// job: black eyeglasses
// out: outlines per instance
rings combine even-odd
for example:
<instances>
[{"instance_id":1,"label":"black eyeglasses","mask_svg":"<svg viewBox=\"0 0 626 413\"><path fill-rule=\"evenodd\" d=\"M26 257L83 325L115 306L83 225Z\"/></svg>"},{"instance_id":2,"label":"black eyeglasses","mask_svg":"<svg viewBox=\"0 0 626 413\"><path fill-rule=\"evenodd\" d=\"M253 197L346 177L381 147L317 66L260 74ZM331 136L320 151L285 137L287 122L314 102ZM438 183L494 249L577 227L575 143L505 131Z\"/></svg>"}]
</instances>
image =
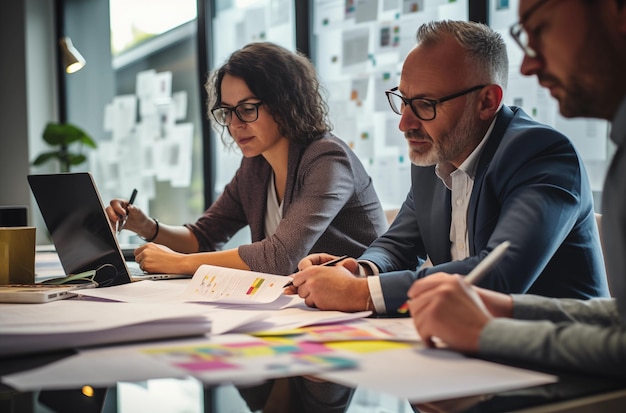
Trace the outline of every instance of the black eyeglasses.
<instances>
[{"instance_id":1,"label":"black eyeglasses","mask_svg":"<svg viewBox=\"0 0 626 413\"><path fill-rule=\"evenodd\" d=\"M510 34L523 51L525 55L531 58L536 58L538 54L536 50L532 48L529 44L530 41L528 33L523 25L535 11L550 0L541 0L523 14L518 22L512 25L509 30Z\"/></svg>"},{"instance_id":2,"label":"black eyeglasses","mask_svg":"<svg viewBox=\"0 0 626 413\"><path fill-rule=\"evenodd\" d=\"M229 126L232 122L232 113L234 112L240 121L246 123L255 122L258 118L258 110L259 106L263 105L263 102L250 103L246 102L247 103L241 103L234 107L222 106L217 107L211 110L212 115L219 124L223 126Z\"/></svg>"},{"instance_id":3,"label":"black eyeglasses","mask_svg":"<svg viewBox=\"0 0 626 413\"><path fill-rule=\"evenodd\" d=\"M418 97L409 99L404 97L397 93L398 87L394 87L394 88L385 92L392 110L401 116L407 106L411 107L414 114L420 119L424 121L429 121L435 119L436 115L436 106L442 103L478 90L483 88L487 85L478 85L472 87L436 100Z\"/></svg>"}]
</instances>

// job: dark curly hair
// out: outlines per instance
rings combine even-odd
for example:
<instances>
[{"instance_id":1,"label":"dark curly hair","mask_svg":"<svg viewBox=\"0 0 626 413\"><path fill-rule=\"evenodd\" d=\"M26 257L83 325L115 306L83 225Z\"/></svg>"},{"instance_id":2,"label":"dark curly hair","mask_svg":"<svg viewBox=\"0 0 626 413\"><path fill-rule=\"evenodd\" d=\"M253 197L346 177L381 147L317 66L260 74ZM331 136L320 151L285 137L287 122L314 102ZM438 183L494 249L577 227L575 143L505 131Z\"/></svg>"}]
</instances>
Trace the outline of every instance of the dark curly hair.
<instances>
[{"instance_id":1,"label":"dark curly hair","mask_svg":"<svg viewBox=\"0 0 626 413\"><path fill-rule=\"evenodd\" d=\"M322 88L317 78L316 72L310 60L299 52L292 52L278 45L268 42L250 43L232 54L223 66L213 73L205 85L208 95L209 111L222 104L221 85L223 79L226 74L243 79L253 94L262 101L278 125L279 132L289 140L307 144L322 137L323 134L331 129L328 119L328 107L322 96ZM225 139L224 132L228 129L221 126L222 139L226 145L232 144L231 140Z\"/></svg>"}]
</instances>

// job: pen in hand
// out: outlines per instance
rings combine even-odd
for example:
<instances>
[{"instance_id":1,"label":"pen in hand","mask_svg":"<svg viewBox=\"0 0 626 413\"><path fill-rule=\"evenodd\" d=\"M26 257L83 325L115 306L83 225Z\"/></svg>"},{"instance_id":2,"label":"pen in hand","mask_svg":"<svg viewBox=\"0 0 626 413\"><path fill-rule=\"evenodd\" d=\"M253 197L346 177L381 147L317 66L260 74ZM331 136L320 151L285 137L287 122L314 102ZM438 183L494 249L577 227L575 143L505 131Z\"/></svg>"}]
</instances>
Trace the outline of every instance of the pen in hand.
<instances>
[{"instance_id":1,"label":"pen in hand","mask_svg":"<svg viewBox=\"0 0 626 413\"><path fill-rule=\"evenodd\" d=\"M473 285L480 281L499 261L503 258L504 254L510 245L510 241L504 241L496 247L465 277L464 281L469 285Z\"/></svg>"},{"instance_id":2,"label":"pen in hand","mask_svg":"<svg viewBox=\"0 0 626 413\"><path fill-rule=\"evenodd\" d=\"M321 266L333 266L338 263L348 258L348 255L344 255L331 260L326 262L322 264L319 265ZM285 288L292 286L293 286L293 281L289 281L284 287Z\"/></svg>"},{"instance_id":3,"label":"pen in hand","mask_svg":"<svg viewBox=\"0 0 626 413\"><path fill-rule=\"evenodd\" d=\"M510 245L510 241L504 241L496 247L475 267L468 273L464 279L464 282L468 285L473 285L479 282L504 256L504 254ZM397 311L403 314L408 312L408 301L399 307Z\"/></svg>"},{"instance_id":4,"label":"pen in hand","mask_svg":"<svg viewBox=\"0 0 626 413\"><path fill-rule=\"evenodd\" d=\"M133 189L133 191L130 198L129 199L128 203L126 204L126 208L130 205L132 205L136 197L137 193L137 189ZM126 215L123 219L121 225L118 226L118 228L117 232L120 233L124 227L128 218L128 211L127 209L126 214Z\"/></svg>"}]
</instances>

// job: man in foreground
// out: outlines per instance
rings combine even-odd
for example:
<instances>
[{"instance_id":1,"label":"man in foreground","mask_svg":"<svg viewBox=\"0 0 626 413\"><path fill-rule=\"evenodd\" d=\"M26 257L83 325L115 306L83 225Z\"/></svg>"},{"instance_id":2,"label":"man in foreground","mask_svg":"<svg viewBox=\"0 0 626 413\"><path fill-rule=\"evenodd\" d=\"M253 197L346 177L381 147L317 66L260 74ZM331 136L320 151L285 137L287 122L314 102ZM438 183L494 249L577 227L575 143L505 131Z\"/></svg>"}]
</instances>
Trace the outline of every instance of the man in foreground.
<instances>
[{"instance_id":1,"label":"man in foreground","mask_svg":"<svg viewBox=\"0 0 626 413\"><path fill-rule=\"evenodd\" d=\"M526 75L536 75L541 85L550 89L551 94L559 101L560 111L566 117L586 116L612 121L611 138L617 148L605 181L602 205L603 217L602 234L607 272L614 299L595 299L586 301L551 299L528 295L507 295L468 286L459 275L437 274L414 283L409 292L411 313L416 327L425 342L434 345L433 337L438 337L450 348L488 358L502 358L556 368L626 378L626 83L626 7L624 0L591 1L587 0L521 0L519 8L520 22L512 26L511 32L526 54L520 71Z\"/></svg>"}]
</instances>

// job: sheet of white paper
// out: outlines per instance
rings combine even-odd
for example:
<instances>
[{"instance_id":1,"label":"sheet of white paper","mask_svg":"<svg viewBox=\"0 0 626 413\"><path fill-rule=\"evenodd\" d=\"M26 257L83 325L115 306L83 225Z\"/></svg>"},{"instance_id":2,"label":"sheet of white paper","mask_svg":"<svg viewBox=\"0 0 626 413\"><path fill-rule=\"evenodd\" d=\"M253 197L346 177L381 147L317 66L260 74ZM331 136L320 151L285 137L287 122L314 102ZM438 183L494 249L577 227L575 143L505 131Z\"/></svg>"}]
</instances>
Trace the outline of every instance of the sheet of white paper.
<instances>
[{"instance_id":1,"label":"sheet of white paper","mask_svg":"<svg viewBox=\"0 0 626 413\"><path fill-rule=\"evenodd\" d=\"M188 99L188 95L186 90L182 90L172 94L173 103L175 108L175 120L177 121L185 119L187 115Z\"/></svg>"},{"instance_id":2,"label":"sheet of white paper","mask_svg":"<svg viewBox=\"0 0 626 413\"><path fill-rule=\"evenodd\" d=\"M362 353L358 356L359 368L354 370L337 371L322 374L317 377L350 386L359 386L403 398L407 398L411 403L415 403L455 398L533 386L557 381L556 376L511 367L476 359L467 358L460 354L440 349L413 348Z\"/></svg>"},{"instance_id":3,"label":"sheet of white paper","mask_svg":"<svg viewBox=\"0 0 626 413\"><path fill-rule=\"evenodd\" d=\"M142 348L159 348L175 346L238 341L259 340L248 336L236 335L169 341L147 344L134 344L82 350L77 354L41 367L26 371L4 376L1 381L16 389L23 390L73 388L79 387L87 383L104 386L109 385L122 381L138 381L156 378L180 378L190 376L186 371L160 363L155 363L155 358L136 350Z\"/></svg>"},{"instance_id":4,"label":"sheet of white paper","mask_svg":"<svg viewBox=\"0 0 626 413\"><path fill-rule=\"evenodd\" d=\"M250 8L245 10L244 26L246 35L245 40L246 43L251 42L260 41L266 38L266 33L267 29L265 8Z\"/></svg>"},{"instance_id":5,"label":"sheet of white paper","mask_svg":"<svg viewBox=\"0 0 626 413\"><path fill-rule=\"evenodd\" d=\"M103 349L74 355L42 367L2 377L2 382L16 389L24 391L31 390L42 390L53 388L57 390L79 388L88 383L92 386L96 387L112 385L119 381L140 381L159 378L183 378L188 376L185 372L178 369L154 363L151 357L136 353L131 357L115 348L109 350Z\"/></svg>"},{"instance_id":6,"label":"sheet of white paper","mask_svg":"<svg viewBox=\"0 0 626 413\"><path fill-rule=\"evenodd\" d=\"M152 97L157 103L163 101L167 101L171 98L172 92L172 85L173 73L169 71L163 71L165 72L160 72L155 75L155 79L153 85L154 89L152 95Z\"/></svg>"},{"instance_id":7,"label":"sheet of white paper","mask_svg":"<svg viewBox=\"0 0 626 413\"><path fill-rule=\"evenodd\" d=\"M250 333L264 331L279 331L312 325L333 323L363 318L369 316L371 312L346 313L335 311L322 311L307 307L302 298L296 295L281 295L270 303L247 302L243 304L230 304L219 302L202 302L204 312L209 316L213 323L211 330L211 334L221 334L228 332ZM80 290L82 296L118 301L138 303L173 303L185 301L184 292L188 287L190 280L178 280L156 281L145 280L137 282L105 288Z\"/></svg>"},{"instance_id":8,"label":"sheet of white paper","mask_svg":"<svg viewBox=\"0 0 626 413\"><path fill-rule=\"evenodd\" d=\"M378 18L378 0L357 0L357 6L355 12L355 22L360 23L374 21Z\"/></svg>"},{"instance_id":9,"label":"sheet of white paper","mask_svg":"<svg viewBox=\"0 0 626 413\"><path fill-rule=\"evenodd\" d=\"M159 281L147 280L105 288L82 290L82 296L130 303L148 303L159 304L183 302L182 294L187 286L188 280L163 280ZM235 308L224 309L214 305L206 304L197 304L197 312L206 315L211 321L211 334L223 334L247 324L255 322L267 316L261 312Z\"/></svg>"},{"instance_id":10,"label":"sheet of white paper","mask_svg":"<svg viewBox=\"0 0 626 413\"><path fill-rule=\"evenodd\" d=\"M247 271L207 265L203 265L198 268L184 293L186 301L200 301L239 304L269 303L274 301L283 294L284 287L291 279L284 276Z\"/></svg>"},{"instance_id":11,"label":"sheet of white paper","mask_svg":"<svg viewBox=\"0 0 626 413\"><path fill-rule=\"evenodd\" d=\"M214 308L209 309L208 316L211 320L211 336L235 332L240 327L250 324L267 317L267 314L260 312L243 309L226 309Z\"/></svg>"},{"instance_id":12,"label":"sheet of white paper","mask_svg":"<svg viewBox=\"0 0 626 413\"><path fill-rule=\"evenodd\" d=\"M0 304L0 336L11 334L30 334L37 335L59 333L82 332L101 330L159 320L190 317L195 317L203 312L204 306L190 303L141 304L133 303L113 303L85 300L71 299L36 305Z\"/></svg>"},{"instance_id":13,"label":"sheet of white paper","mask_svg":"<svg viewBox=\"0 0 626 413\"><path fill-rule=\"evenodd\" d=\"M368 58L369 35L370 33L369 28L360 28L343 32L342 39L343 48L342 59L342 66L344 67L366 62Z\"/></svg>"},{"instance_id":14,"label":"sheet of white paper","mask_svg":"<svg viewBox=\"0 0 626 413\"><path fill-rule=\"evenodd\" d=\"M336 323L359 319L369 316L372 311L366 311L354 313L347 313L336 311L324 311L308 308L288 308L277 311L267 311L257 310L256 312L263 315L261 319L231 330L231 332L245 333L278 332L307 326Z\"/></svg>"},{"instance_id":15,"label":"sheet of white paper","mask_svg":"<svg viewBox=\"0 0 626 413\"><path fill-rule=\"evenodd\" d=\"M157 80L157 73L155 69L151 69L139 72L138 72L136 76L136 95L141 99L152 99L154 96L157 88L155 84Z\"/></svg>"},{"instance_id":16,"label":"sheet of white paper","mask_svg":"<svg viewBox=\"0 0 626 413\"><path fill-rule=\"evenodd\" d=\"M401 318L368 318L364 319L360 322L376 328L388 334L390 336L386 340L411 341L417 342L422 340L421 339L413 323L412 317L403 317Z\"/></svg>"},{"instance_id":17,"label":"sheet of white paper","mask_svg":"<svg viewBox=\"0 0 626 413\"><path fill-rule=\"evenodd\" d=\"M388 70L383 70L374 74L374 89L373 94L374 98L373 102L375 111L382 111L386 113L392 113L388 100L385 94L385 91L393 88L398 85L398 75L397 70L388 67ZM399 122L399 118L396 114L396 130Z\"/></svg>"},{"instance_id":18,"label":"sheet of white paper","mask_svg":"<svg viewBox=\"0 0 626 413\"><path fill-rule=\"evenodd\" d=\"M150 339L206 333L210 331L210 319L205 315L206 309L203 305L184 303L139 304L136 303L104 302L76 299L71 299L42 304L0 304L0 355L22 354L84 346L146 339Z\"/></svg>"},{"instance_id":19,"label":"sheet of white paper","mask_svg":"<svg viewBox=\"0 0 626 413\"><path fill-rule=\"evenodd\" d=\"M358 369L335 371L323 373L319 370L324 366L308 365L298 365L288 358L275 353L265 358L262 353L249 353L223 370L208 361L206 366L193 361L193 351L202 351L202 346L225 345L224 351L235 350L229 344L234 344L241 349L249 345L252 350L258 339L249 336L227 335L216 337L112 347L99 349L91 349L43 367L2 377L4 383L22 391L61 387L74 388L87 382L93 385L106 385L121 381L133 381L164 377L183 377L190 374L207 383L242 382L293 374L303 374L307 371L316 373L317 377L350 386L359 386L403 398L415 403L483 394L555 382L555 376L510 367L480 360L467 358L457 353L442 350L418 348L366 352L338 351L335 355L354 359L358 364ZM192 350L188 355L182 353L177 357L178 349ZM281 369L267 367L280 365Z\"/></svg>"},{"instance_id":20,"label":"sheet of white paper","mask_svg":"<svg viewBox=\"0 0 626 413\"><path fill-rule=\"evenodd\" d=\"M113 98L112 107L112 117L113 131L112 136L114 140L116 140L128 137L132 132L136 124L137 102L137 97L134 95L120 95Z\"/></svg>"},{"instance_id":21,"label":"sheet of white paper","mask_svg":"<svg viewBox=\"0 0 626 413\"><path fill-rule=\"evenodd\" d=\"M193 134L193 123L182 123L175 125L172 134L172 140L176 142L176 151L172 153L172 169L171 186L178 187L182 188L187 187L191 184L192 166Z\"/></svg>"},{"instance_id":22,"label":"sheet of white paper","mask_svg":"<svg viewBox=\"0 0 626 413\"><path fill-rule=\"evenodd\" d=\"M81 290L81 295L88 297L92 297L116 301L139 303L152 303L171 302L178 303L190 300L184 295L185 291L189 286L192 280L184 279L177 280L166 280L156 281L146 280L110 287L97 289ZM274 301L268 303L264 302L248 301L241 303L206 301L201 301L194 297L192 299L197 303L201 303L212 308L235 308L250 307L254 309L273 310L279 310L283 308L294 307L306 307L303 299L296 295L284 295L280 294ZM283 276L282 281L286 281Z\"/></svg>"},{"instance_id":23,"label":"sheet of white paper","mask_svg":"<svg viewBox=\"0 0 626 413\"><path fill-rule=\"evenodd\" d=\"M85 350L78 354L40 368L1 377L3 382L21 391L63 387L72 388L89 383L93 385L107 385L122 381L136 381L154 378L169 378L193 376L207 383L224 383L235 382L240 383L259 382L269 378L319 373L333 367L333 357L329 358L330 363L322 361L327 356L333 356L329 350L320 345L300 345L292 342L289 349L284 348L284 343L273 343L251 336L231 334L198 339L169 341ZM319 360L307 359L308 356L319 356ZM205 360L199 358L198 354L206 354ZM58 385L61 377L64 385ZM304 354L300 355L298 350L303 350ZM352 367L354 362L347 360Z\"/></svg>"},{"instance_id":24,"label":"sheet of white paper","mask_svg":"<svg viewBox=\"0 0 626 413\"><path fill-rule=\"evenodd\" d=\"M184 302L182 295L186 288L189 280L164 280L158 281L145 280L104 288L92 289L81 291L80 295L84 296L131 303L149 303Z\"/></svg>"}]
</instances>

